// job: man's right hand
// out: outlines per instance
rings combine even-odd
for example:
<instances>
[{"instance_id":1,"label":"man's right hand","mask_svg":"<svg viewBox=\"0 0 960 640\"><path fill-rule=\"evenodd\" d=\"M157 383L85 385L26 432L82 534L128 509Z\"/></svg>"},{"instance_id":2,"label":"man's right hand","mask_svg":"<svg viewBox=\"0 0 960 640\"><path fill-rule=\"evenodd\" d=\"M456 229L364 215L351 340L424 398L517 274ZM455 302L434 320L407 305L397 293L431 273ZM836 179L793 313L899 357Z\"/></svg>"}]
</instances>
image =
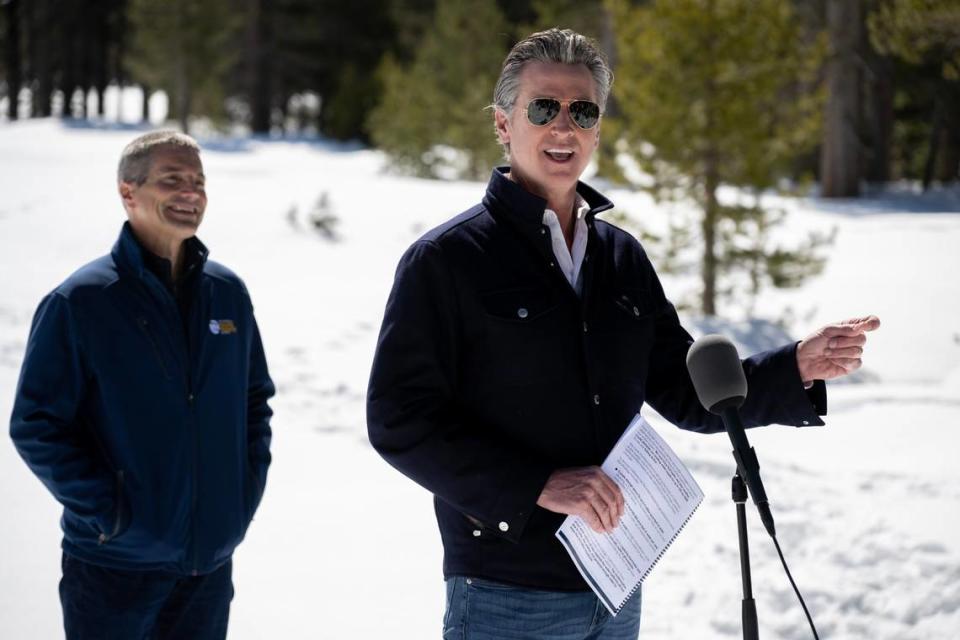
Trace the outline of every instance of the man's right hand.
<instances>
[{"instance_id":1,"label":"man's right hand","mask_svg":"<svg viewBox=\"0 0 960 640\"><path fill-rule=\"evenodd\" d=\"M550 475L537 501L537 505L552 512L579 516L594 530L599 533L610 532L617 526L624 509L624 499L619 487L599 466L556 470Z\"/></svg>"}]
</instances>

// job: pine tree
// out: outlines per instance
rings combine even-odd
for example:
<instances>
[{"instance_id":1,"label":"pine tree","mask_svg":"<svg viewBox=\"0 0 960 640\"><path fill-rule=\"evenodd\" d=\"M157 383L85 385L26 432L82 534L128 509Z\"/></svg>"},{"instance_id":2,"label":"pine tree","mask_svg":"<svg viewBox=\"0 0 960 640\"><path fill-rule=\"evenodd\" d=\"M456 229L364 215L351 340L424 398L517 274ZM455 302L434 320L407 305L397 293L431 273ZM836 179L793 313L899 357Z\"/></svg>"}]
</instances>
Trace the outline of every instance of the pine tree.
<instances>
[{"instance_id":1,"label":"pine tree","mask_svg":"<svg viewBox=\"0 0 960 640\"><path fill-rule=\"evenodd\" d=\"M232 46L240 25L230 0L207 0L200 2L189 0L131 0L128 18L135 33L128 64L134 77L154 89L166 91L169 96L172 114L178 120L183 131L188 131L190 114L203 114L216 119L223 114L224 78L236 59L236 48Z\"/></svg>"},{"instance_id":2,"label":"pine tree","mask_svg":"<svg viewBox=\"0 0 960 640\"><path fill-rule=\"evenodd\" d=\"M5 31L4 36L4 65L6 90L8 101L8 110L7 117L11 120L18 119L19 94L22 87L22 56L20 39L21 23L20 16L21 4L20 0L7 0L3 5Z\"/></svg>"},{"instance_id":3,"label":"pine tree","mask_svg":"<svg viewBox=\"0 0 960 640\"><path fill-rule=\"evenodd\" d=\"M374 143L388 153L400 168L423 176L460 175L481 178L497 163L502 153L493 133L492 117L488 109L498 73L509 47L506 21L494 1L488 0L467 3L460 0L438 0L431 26L426 31L411 61L405 65L394 55L386 55L378 73L383 84L383 98L371 114L368 125Z\"/></svg>"},{"instance_id":4,"label":"pine tree","mask_svg":"<svg viewBox=\"0 0 960 640\"><path fill-rule=\"evenodd\" d=\"M931 95L927 150L922 169L922 182L926 189L936 177L945 182L960 179L960 4L955 0L892 0L880 4L867 20L871 44L881 53L890 55L915 68L913 82L919 81L919 91ZM939 77L924 72L924 68L939 69ZM914 96L904 97L910 101Z\"/></svg>"},{"instance_id":5,"label":"pine tree","mask_svg":"<svg viewBox=\"0 0 960 640\"><path fill-rule=\"evenodd\" d=\"M669 0L633 6L626 0L609 0L615 26L619 61L614 89L621 109L623 138L629 152L653 178L651 190L658 199L694 201L699 211L699 269L701 277L700 308L704 314L716 315L718 297L735 293L745 273L757 292L762 283L784 286L796 283L802 274L816 272L822 265L811 252L825 240L811 237L805 246L789 251L757 244L779 217L763 209L754 197L731 205L718 199L720 185L733 185L755 194L774 186L792 158L817 143L822 93L811 85L822 59L823 41L805 42L788 0Z\"/></svg>"}]
</instances>

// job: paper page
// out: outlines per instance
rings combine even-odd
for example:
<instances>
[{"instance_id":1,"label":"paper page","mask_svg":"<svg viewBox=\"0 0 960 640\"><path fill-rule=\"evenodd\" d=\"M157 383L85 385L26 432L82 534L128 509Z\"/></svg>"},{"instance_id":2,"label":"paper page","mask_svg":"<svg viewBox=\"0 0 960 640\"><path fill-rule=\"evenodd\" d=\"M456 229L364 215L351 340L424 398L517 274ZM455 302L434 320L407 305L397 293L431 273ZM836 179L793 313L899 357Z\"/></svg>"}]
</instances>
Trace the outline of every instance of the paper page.
<instances>
[{"instance_id":1,"label":"paper page","mask_svg":"<svg viewBox=\"0 0 960 640\"><path fill-rule=\"evenodd\" d=\"M703 499L703 493L691 474L676 455L643 418L638 413L601 467L620 487L625 500L625 510L619 525L611 534L597 534L579 516L568 516L556 534L567 550L582 575L611 613L615 615L656 563Z\"/></svg>"}]
</instances>

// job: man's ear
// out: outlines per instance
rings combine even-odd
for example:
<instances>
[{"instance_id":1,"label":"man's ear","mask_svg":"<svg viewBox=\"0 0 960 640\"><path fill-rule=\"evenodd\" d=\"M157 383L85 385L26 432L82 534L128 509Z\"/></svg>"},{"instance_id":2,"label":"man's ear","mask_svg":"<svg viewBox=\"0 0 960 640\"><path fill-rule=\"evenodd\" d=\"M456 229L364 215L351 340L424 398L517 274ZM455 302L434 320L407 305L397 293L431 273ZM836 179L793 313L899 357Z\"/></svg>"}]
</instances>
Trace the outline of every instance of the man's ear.
<instances>
[{"instance_id":1,"label":"man's ear","mask_svg":"<svg viewBox=\"0 0 960 640\"><path fill-rule=\"evenodd\" d=\"M501 144L510 144L510 139L509 120L507 114L499 108L494 109L496 131Z\"/></svg>"},{"instance_id":2,"label":"man's ear","mask_svg":"<svg viewBox=\"0 0 960 640\"><path fill-rule=\"evenodd\" d=\"M118 191L124 207L128 212L134 206L133 191L136 186L135 184L122 181L118 182Z\"/></svg>"}]
</instances>

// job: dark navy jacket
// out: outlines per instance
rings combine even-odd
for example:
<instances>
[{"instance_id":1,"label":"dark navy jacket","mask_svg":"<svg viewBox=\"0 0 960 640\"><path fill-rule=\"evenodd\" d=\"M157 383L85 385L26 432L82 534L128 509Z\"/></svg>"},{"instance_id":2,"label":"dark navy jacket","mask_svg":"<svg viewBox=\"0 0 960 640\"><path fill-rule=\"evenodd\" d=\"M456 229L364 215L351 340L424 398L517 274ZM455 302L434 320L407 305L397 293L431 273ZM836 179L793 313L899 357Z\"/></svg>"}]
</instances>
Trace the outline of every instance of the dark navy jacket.
<instances>
[{"instance_id":1,"label":"dark navy jacket","mask_svg":"<svg viewBox=\"0 0 960 640\"><path fill-rule=\"evenodd\" d=\"M127 223L111 253L79 269L42 301L34 318L16 396L10 430L18 452L63 506L64 551L85 561L112 568L167 571L194 575L210 572L227 561L244 534L261 497L270 461L269 397L274 393L249 295L239 277L223 266L206 259L206 250L198 240L188 242L185 249L198 252L202 264L187 322L182 322L174 297L144 264L142 251Z\"/></svg>"},{"instance_id":2,"label":"dark navy jacket","mask_svg":"<svg viewBox=\"0 0 960 640\"><path fill-rule=\"evenodd\" d=\"M386 309L368 389L368 433L375 448L393 466L432 492L444 548L444 576L465 575L542 589L584 590L588 588L554 534L564 517L535 506L550 473L560 468L599 465L645 401L681 428L703 432L723 431L721 421L701 408L684 365L691 338L681 326L643 249L631 235L594 217L613 204L582 182L577 191L589 203L587 253L582 267L583 291L579 298L556 265L548 229L541 223L546 202L505 178L501 170L494 171L483 202L423 236L402 256ZM825 413L825 391L822 381L806 393L797 372L794 343L744 360L750 391L742 412L745 424L823 425L817 413Z\"/></svg>"}]
</instances>

